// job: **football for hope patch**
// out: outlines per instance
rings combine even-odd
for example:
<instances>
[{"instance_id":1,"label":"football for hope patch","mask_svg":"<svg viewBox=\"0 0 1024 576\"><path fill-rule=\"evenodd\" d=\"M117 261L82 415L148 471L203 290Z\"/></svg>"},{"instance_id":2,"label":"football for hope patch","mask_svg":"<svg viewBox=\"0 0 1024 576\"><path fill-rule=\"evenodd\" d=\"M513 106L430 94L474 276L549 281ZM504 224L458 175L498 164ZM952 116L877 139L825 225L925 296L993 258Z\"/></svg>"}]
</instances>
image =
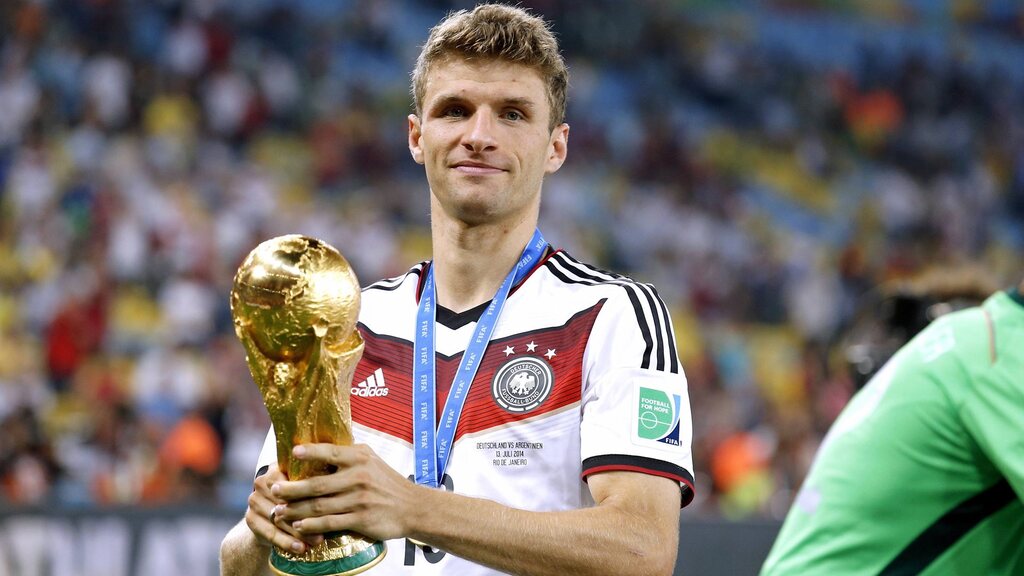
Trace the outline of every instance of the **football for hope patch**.
<instances>
[{"instance_id":1,"label":"football for hope patch","mask_svg":"<svg viewBox=\"0 0 1024 576\"><path fill-rule=\"evenodd\" d=\"M635 414L632 436L635 444L642 445L663 444L675 447L681 445L680 428L682 398L679 394L639 383L635 388L634 401L633 405Z\"/></svg>"}]
</instances>

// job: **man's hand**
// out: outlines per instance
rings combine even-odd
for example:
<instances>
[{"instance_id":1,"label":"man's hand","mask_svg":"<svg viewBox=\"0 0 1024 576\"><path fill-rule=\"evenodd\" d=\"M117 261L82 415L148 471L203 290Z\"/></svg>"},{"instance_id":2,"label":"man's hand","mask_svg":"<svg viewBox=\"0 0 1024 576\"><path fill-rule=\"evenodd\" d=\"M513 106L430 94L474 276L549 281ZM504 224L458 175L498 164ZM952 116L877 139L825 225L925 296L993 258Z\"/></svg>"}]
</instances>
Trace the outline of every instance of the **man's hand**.
<instances>
[{"instance_id":1,"label":"man's hand","mask_svg":"<svg viewBox=\"0 0 1024 576\"><path fill-rule=\"evenodd\" d=\"M307 444L294 447L293 457L330 464L337 469L333 473L291 482L278 475L269 481L270 495L252 499L257 505L284 502L276 514L276 527L287 523L292 532L278 531L286 539L297 533L305 538L334 531L350 530L379 541L404 537L419 540L453 555L511 574L550 576L614 574L618 576L672 574L678 545L679 485L675 480L628 471L610 471L591 475L587 481L596 505L574 510L539 512L514 509L493 501L421 487L395 471L366 445ZM508 533L518 535L510 543Z\"/></svg>"},{"instance_id":2,"label":"man's hand","mask_svg":"<svg viewBox=\"0 0 1024 576\"><path fill-rule=\"evenodd\" d=\"M416 491L422 489L399 474L366 445L342 446L330 444L307 444L294 447L293 457L303 460L325 462L338 468L334 473L296 481L288 481L278 476L272 484L271 497L276 501L283 501L287 504L277 510L277 525L288 524L293 533L307 539L312 535L342 530L351 530L377 540L386 540L407 536L412 512L416 510Z\"/></svg>"},{"instance_id":3,"label":"man's hand","mask_svg":"<svg viewBox=\"0 0 1024 576\"><path fill-rule=\"evenodd\" d=\"M282 518L281 511L287 502L274 496L271 489L273 485L287 480L286 476L273 464L270 471L254 480L254 490L249 497L245 520L247 525L261 545L268 547L272 544L279 548L297 553L305 552L306 547L318 544L323 538L318 534L306 536L296 530Z\"/></svg>"}]
</instances>

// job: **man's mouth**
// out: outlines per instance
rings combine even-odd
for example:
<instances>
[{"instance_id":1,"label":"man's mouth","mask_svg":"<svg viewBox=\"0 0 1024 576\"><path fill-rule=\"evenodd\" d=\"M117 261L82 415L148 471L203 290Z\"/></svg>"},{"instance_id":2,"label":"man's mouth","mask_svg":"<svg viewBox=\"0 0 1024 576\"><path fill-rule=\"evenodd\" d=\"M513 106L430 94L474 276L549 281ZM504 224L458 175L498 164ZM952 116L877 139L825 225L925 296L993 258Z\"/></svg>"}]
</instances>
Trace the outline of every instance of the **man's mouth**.
<instances>
[{"instance_id":1,"label":"man's mouth","mask_svg":"<svg viewBox=\"0 0 1024 576\"><path fill-rule=\"evenodd\" d=\"M455 164L453 168L461 173L471 175L483 175L502 173L505 170L482 162L463 161Z\"/></svg>"}]
</instances>

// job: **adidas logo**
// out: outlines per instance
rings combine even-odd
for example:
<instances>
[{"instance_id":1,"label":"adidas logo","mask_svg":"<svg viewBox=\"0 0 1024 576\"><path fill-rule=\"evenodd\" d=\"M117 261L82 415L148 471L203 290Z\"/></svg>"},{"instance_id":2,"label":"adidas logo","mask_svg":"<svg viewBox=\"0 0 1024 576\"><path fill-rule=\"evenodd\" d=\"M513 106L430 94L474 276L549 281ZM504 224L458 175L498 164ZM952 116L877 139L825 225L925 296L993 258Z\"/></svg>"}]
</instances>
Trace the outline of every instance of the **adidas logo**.
<instances>
[{"instance_id":1,"label":"adidas logo","mask_svg":"<svg viewBox=\"0 0 1024 576\"><path fill-rule=\"evenodd\" d=\"M389 391L386 385L382 368L379 368L366 379L361 381L352 388L352 394L362 397L380 397L387 396Z\"/></svg>"}]
</instances>

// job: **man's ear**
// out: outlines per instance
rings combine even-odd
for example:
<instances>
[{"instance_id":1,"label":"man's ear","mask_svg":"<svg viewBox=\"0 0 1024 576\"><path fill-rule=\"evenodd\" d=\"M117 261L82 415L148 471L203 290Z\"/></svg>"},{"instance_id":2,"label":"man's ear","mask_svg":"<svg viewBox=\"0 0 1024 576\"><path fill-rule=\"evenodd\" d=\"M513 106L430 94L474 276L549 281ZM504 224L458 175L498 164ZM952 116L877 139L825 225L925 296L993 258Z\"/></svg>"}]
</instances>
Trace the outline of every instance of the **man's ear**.
<instances>
[{"instance_id":1,"label":"man's ear","mask_svg":"<svg viewBox=\"0 0 1024 576\"><path fill-rule=\"evenodd\" d=\"M564 162L567 156L567 151L569 132L569 124L563 123L553 129L549 146L549 155L547 159L545 174L551 174L557 171Z\"/></svg>"},{"instance_id":2,"label":"man's ear","mask_svg":"<svg viewBox=\"0 0 1024 576\"><path fill-rule=\"evenodd\" d=\"M414 161L421 165L424 164L423 153L420 142L422 134L420 120L416 114L410 114L408 117L408 143L410 152Z\"/></svg>"}]
</instances>

